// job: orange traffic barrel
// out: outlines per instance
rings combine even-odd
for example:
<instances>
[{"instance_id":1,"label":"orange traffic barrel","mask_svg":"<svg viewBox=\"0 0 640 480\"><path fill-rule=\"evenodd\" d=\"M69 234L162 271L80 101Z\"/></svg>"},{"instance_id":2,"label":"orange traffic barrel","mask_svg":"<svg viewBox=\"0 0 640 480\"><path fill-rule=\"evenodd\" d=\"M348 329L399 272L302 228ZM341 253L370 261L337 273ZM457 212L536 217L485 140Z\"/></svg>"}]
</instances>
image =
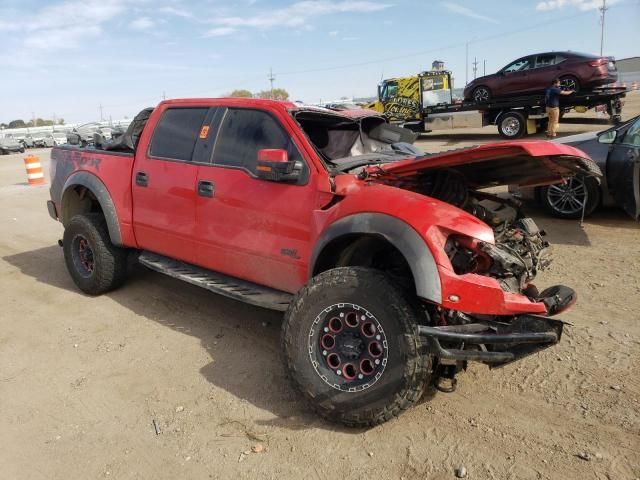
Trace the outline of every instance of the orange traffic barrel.
<instances>
[{"instance_id":1,"label":"orange traffic barrel","mask_svg":"<svg viewBox=\"0 0 640 480\"><path fill-rule=\"evenodd\" d=\"M637 90L638 88L638 83L635 79L631 84L631 89L633 90Z\"/></svg>"},{"instance_id":2,"label":"orange traffic barrel","mask_svg":"<svg viewBox=\"0 0 640 480\"><path fill-rule=\"evenodd\" d=\"M24 158L25 168L26 166L27 177L29 185L41 185L45 183L45 180L43 171L42 166L38 157L33 155L30 155Z\"/></svg>"}]
</instances>

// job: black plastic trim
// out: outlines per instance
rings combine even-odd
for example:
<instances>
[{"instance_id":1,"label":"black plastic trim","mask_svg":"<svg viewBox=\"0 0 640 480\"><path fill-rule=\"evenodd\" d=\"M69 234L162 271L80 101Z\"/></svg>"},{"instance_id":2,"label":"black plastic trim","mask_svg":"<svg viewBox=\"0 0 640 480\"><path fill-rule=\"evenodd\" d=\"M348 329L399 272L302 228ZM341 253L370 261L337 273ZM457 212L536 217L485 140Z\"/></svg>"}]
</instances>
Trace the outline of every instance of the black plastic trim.
<instances>
[{"instance_id":1,"label":"black plastic trim","mask_svg":"<svg viewBox=\"0 0 640 480\"><path fill-rule=\"evenodd\" d=\"M108 190L104 184L98 177L91 173L84 171L73 173L68 179L67 179L62 190L62 205L64 205L64 197L70 189L76 186L83 186L92 192L98 201L101 207L105 217L111 241L115 246L123 246L119 223L115 207ZM66 225L70 219L65 217L64 211L60 211L62 224Z\"/></svg>"},{"instance_id":2,"label":"black plastic trim","mask_svg":"<svg viewBox=\"0 0 640 480\"><path fill-rule=\"evenodd\" d=\"M53 201L49 200L47 202L47 206L48 212L51 218L57 221L58 220L58 216L55 204Z\"/></svg>"},{"instance_id":3,"label":"black plastic trim","mask_svg":"<svg viewBox=\"0 0 640 480\"><path fill-rule=\"evenodd\" d=\"M412 272L417 295L422 298L440 304L442 300L440 277L434 258L425 242L413 228L404 222L394 217L379 213L361 213L342 218L334 223L323 232L315 246L310 263L309 278L313 277L316 267L317 261L325 247L334 240L344 235L359 234L372 234L382 236L399 250L406 260Z\"/></svg>"}]
</instances>

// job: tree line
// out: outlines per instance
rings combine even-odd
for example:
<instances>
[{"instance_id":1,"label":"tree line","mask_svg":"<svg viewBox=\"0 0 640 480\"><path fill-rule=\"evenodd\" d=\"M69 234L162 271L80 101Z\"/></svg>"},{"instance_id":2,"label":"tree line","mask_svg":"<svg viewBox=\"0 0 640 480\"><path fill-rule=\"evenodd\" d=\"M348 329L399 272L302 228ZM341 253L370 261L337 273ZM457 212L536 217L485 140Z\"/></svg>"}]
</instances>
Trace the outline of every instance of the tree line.
<instances>
[{"instance_id":1,"label":"tree line","mask_svg":"<svg viewBox=\"0 0 640 480\"><path fill-rule=\"evenodd\" d=\"M275 88L272 90L263 90L256 93L252 93L251 91L244 89L237 89L226 95L228 97L255 98L267 99L280 100L289 100L289 93L285 89L279 88Z\"/></svg>"},{"instance_id":2,"label":"tree line","mask_svg":"<svg viewBox=\"0 0 640 480\"><path fill-rule=\"evenodd\" d=\"M21 119L13 120L8 123L0 123L0 128L10 128L8 129L18 128L39 127L43 126L64 125L64 119L62 118L55 120L57 121L39 118L34 119L36 120L30 120L27 122Z\"/></svg>"}]
</instances>

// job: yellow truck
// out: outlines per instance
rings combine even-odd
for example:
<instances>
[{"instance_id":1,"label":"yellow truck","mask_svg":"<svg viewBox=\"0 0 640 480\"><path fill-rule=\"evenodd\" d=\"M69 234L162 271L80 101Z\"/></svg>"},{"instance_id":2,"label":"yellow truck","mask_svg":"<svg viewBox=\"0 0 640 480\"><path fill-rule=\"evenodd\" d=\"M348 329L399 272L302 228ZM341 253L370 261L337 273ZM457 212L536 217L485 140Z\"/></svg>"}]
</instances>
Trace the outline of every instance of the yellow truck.
<instances>
[{"instance_id":1,"label":"yellow truck","mask_svg":"<svg viewBox=\"0 0 640 480\"><path fill-rule=\"evenodd\" d=\"M472 102L454 101L451 71L443 70L423 71L413 76L385 79L378 86L378 99L365 106L385 115L389 121L417 132L425 132L492 125L497 125L499 135L507 139L514 139L546 129L547 119L544 103L544 95L537 94L490 99L485 102ZM614 122L620 118L624 90L604 87L588 93L561 97L561 108L566 111L579 106L585 110L604 104Z\"/></svg>"}]
</instances>

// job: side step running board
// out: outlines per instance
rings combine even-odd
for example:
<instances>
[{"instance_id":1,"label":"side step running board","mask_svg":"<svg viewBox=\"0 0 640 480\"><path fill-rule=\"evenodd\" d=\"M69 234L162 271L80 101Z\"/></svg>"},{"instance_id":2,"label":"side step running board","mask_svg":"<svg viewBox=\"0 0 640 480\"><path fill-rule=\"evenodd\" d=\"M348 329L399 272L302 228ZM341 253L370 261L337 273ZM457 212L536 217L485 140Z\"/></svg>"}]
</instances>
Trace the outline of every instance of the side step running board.
<instances>
[{"instance_id":1,"label":"side step running board","mask_svg":"<svg viewBox=\"0 0 640 480\"><path fill-rule=\"evenodd\" d=\"M142 252L139 257L139 262L149 268L156 271L231 298L254 305L274 310L285 311L294 296L288 293L262 286L246 281L215 272L183 262L149 252Z\"/></svg>"}]
</instances>

